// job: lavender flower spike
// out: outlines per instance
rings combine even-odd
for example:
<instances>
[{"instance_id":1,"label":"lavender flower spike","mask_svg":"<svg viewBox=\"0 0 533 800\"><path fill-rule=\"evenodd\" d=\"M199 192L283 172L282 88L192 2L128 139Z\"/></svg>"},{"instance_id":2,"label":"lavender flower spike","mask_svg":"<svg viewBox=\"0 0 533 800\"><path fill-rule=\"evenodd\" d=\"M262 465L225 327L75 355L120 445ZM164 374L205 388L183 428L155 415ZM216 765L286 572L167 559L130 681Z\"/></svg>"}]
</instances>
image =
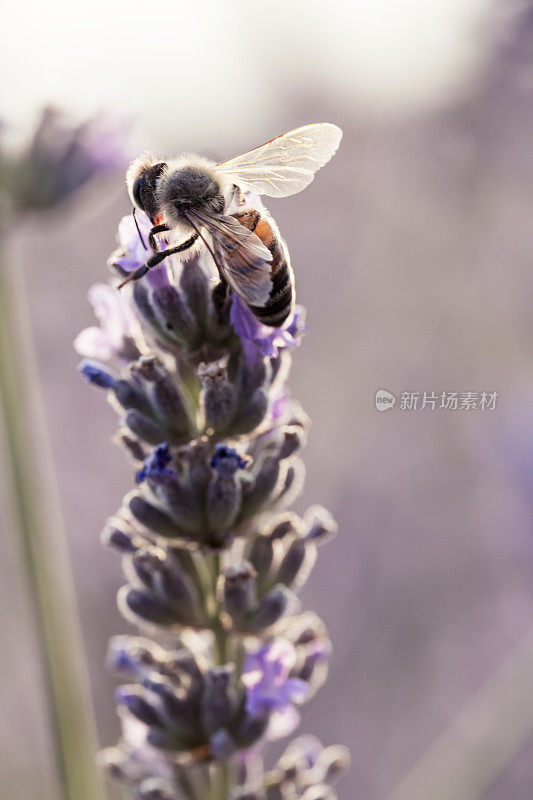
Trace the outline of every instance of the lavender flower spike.
<instances>
[{"instance_id":1,"label":"lavender flower spike","mask_svg":"<svg viewBox=\"0 0 533 800\"><path fill-rule=\"evenodd\" d=\"M199 794L223 800L286 800L336 797L332 784L349 763L345 748L324 748L314 737L297 738L270 772L258 767L270 740L290 735L300 722L298 707L312 697L326 679L331 644L322 621L310 610L301 614L297 594L309 576L321 546L335 536L335 523L322 506L314 506L302 518L286 509L301 490L304 471L300 454L310 422L286 386L292 352L302 340L304 310L297 306L281 328L262 326L236 295L220 291L219 276L205 248L183 263L173 254L155 274L127 286L119 297L112 286L145 261L149 219L138 213L140 237L131 216L120 222L120 248L108 261L114 276L109 284L90 291L101 327L76 339L76 348L91 359L82 362L82 375L105 394L119 415L119 440L134 460L136 482L104 529L103 541L119 553L126 578L117 598L122 614L139 628L138 635L113 637L107 663L125 682L115 694L124 733L117 746L101 753L101 762L109 776L121 782L132 799L198 800ZM164 234L157 246L165 247Z\"/></svg>"},{"instance_id":2,"label":"lavender flower spike","mask_svg":"<svg viewBox=\"0 0 533 800\"><path fill-rule=\"evenodd\" d=\"M63 202L95 177L117 172L124 166L128 158L124 123L108 119L94 119L74 126L66 115L52 107L45 107L42 112L35 133L22 153L1 153L0 158L0 187L9 194L14 209L29 211L49 209Z\"/></svg>"}]
</instances>

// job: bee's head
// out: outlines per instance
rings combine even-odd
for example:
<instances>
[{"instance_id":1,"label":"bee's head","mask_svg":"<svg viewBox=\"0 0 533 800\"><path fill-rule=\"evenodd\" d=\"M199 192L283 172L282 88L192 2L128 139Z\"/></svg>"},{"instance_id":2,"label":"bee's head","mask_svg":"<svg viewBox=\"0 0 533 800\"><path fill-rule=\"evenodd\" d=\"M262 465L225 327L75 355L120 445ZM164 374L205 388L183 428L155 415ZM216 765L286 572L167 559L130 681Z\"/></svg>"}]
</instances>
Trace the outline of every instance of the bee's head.
<instances>
[{"instance_id":1,"label":"bee's head","mask_svg":"<svg viewBox=\"0 0 533 800\"><path fill-rule=\"evenodd\" d=\"M165 220L171 228L185 221L186 211L196 209L212 214L223 213L225 205L225 201L221 182L213 169L213 164L206 159L196 156L186 155L170 163L157 182L157 199Z\"/></svg>"},{"instance_id":2,"label":"bee's head","mask_svg":"<svg viewBox=\"0 0 533 800\"><path fill-rule=\"evenodd\" d=\"M159 160L150 154L144 154L131 163L126 174L126 179L129 195L134 205L147 214L153 223L157 223L160 213L159 204L156 197L156 186L158 180L167 167L166 162Z\"/></svg>"}]
</instances>

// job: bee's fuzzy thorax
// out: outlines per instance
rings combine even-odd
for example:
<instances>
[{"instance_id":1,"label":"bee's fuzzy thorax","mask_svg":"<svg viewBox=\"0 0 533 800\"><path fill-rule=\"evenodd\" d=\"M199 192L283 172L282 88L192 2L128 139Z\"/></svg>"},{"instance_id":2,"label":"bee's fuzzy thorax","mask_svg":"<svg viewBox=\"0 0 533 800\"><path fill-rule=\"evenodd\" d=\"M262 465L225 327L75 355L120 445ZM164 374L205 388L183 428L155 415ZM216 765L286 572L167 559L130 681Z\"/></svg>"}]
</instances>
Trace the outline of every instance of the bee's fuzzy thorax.
<instances>
[{"instance_id":1,"label":"bee's fuzzy thorax","mask_svg":"<svg viewBox=\"0 0 533 800\"><path fill-rule=\"evenodd\" d=\"M167 172L171 172L182 168L186 166L195 167L206 170L214 174L216 163L208 158L192 152L187 152L167 161L168 167Z\"/></svg>"},{"instance_id":2,"label":"bee's fuzzy thorax","mask_svg":"<svg viewBox=\"0 0 533 800\"><path fill-rule=\"evenodd\" d=\"M185 153L169 161L157 181L156 188L157 201L167 225L172 228L183 226L184 221L183 216L176 207L176 201L189 200L194 203L197 197L199 203L207 203L205 209L215 213L222 213L232 189L230 182L216 170L216 163L205 157L194 153Z\"/></svg>"}]
</instances>

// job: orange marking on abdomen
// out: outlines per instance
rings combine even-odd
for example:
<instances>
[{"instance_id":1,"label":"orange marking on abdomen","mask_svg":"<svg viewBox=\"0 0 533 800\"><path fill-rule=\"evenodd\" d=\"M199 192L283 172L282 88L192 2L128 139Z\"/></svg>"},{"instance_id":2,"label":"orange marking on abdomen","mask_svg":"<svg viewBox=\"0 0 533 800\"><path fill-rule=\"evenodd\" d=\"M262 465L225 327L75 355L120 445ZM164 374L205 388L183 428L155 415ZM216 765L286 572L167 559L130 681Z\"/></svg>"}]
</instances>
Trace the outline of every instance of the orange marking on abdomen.
<instances>
[{"instance_id":1,"label":"orange marking on abdomen","mask_svg":"<svg viewBox=\"0 0 533 800\"><path fill-rule=\"evenodd\" d=\"M254 233L258 236L265 246L270 249L274 241L275 237L271 227L265 219L261 218L255 229Z\"/></svg>"}]
</instances>

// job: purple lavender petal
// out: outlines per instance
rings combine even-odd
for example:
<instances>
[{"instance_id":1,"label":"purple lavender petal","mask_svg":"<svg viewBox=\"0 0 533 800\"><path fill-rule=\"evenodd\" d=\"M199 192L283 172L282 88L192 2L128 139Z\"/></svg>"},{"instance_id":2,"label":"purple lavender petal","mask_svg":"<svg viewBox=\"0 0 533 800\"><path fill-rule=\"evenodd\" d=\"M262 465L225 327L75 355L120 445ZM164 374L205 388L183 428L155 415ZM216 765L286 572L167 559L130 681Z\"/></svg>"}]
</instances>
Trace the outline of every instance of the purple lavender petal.
<instances>
[{"instance_id":1,"label":"purple lavender petal","mask_svg":"<svg viewBox=\"0 0 533 800\"><path fill-rule=\"evenodd\" d=\"M284 694L288 702L299 704L303 702L308 696L310 691L309 686L306 682L298 678L289 678L286 682L284 688Z\"/></svg>"},{"instance_id":2,"label":"purple lavender petal","mask_svg":"<svg viewBox=\"0 0 533 800\"><path fill-rule=\"evenodd\" d=\"M74 342L74 349L81 355L88 358L103 361L108 361L112 357L114 353L105 335L101 329L96 327L89 327L79 333Z\"/></svg>"},{"instance_id":3,"label":"purple lavender petal","mask_svg":"<svg viewBox=\"0 0 533 800\"><path fill-rule=\"evenodd\" d=\"M127 267L126 264L121 264L125 270L131 271L135 269L146 261L150 254L150 250L144 245L139 236L133 215L130 213L122 218L118 227L118 237L119 243L126 253L125 261L132 265ZM147 243L148 235L152 226L148 217L142 212L136 212L136 220L145 243Z\"/></svg>"},{"instance_id":4,"label":"purple lavender petal","mask_svg":"<svg viewBox=\"0 0 533 800\"><path fill-rule=\"evenodd\" d=\"M296 306L288 320L280 328L271 328L260 323L239 296L233 292L230 313L230 320L235 331L242 341L244 346L249 345L245 350L246 354L252 357L258 353L264 357L277 357L279 350L285 347L293 348L299 345L305 331L305 309L301 306ZM250 343L256 347L249 349Z\"/></svg>"},{"instance_id":5,"label":"purple lavender petal","mask_svg":"<svg viewBox=\"0 0 533 800\"><path fill-rule=\"evenodd\" d=\"M86 329L79 334L74 343L75 349L83 356L100 360L107 361L116 356L121 357L125 350L125 339L136 339L140 334L140 327L128 303L126 296L110 285L100 283L92 286L88 294L89 299L94 309L95 314L100 323L100 328L92 327Z\"/></svg>"},{"instance_id":6,"label":"purple lavender petal","mask_svg":"<svg viewBox=\"0 0 533 800\"><path fill-rule=\"evenodd\" d=\"M274 741L291 735L298 726L300 722L300 713L292 706L287 706L283 710L278 711L271 715L265 738L269 741Z\"/></svg>"},{"instance_id":7,"label":"purple lavender petal","mask_svg":"<svg viewBox=\"0 0 533 800\"><path fill-rule=\"evenodd\" d=\"M288 410L290 399L290 393L285 387L278 396L272 403L270 412L272 422L277 422L284 417Z\"/></svg>"},{"instance_id":8,"label":"purple lavender petal","mask_svg":"<svg viewBox=\"0 0 533 800\"><path fill-rule=\"evenodd\" d=\"M296 658L295 648L285 640L278 639L266 645L256 652L247 656L242 680L247 687L246 709L252 714L263 714L276 711L284 711L294 703L302 702L308 696L309 688L305 682L295 678L289 678L290 671L294 665Z\"/></svg>"}]
</instances>

